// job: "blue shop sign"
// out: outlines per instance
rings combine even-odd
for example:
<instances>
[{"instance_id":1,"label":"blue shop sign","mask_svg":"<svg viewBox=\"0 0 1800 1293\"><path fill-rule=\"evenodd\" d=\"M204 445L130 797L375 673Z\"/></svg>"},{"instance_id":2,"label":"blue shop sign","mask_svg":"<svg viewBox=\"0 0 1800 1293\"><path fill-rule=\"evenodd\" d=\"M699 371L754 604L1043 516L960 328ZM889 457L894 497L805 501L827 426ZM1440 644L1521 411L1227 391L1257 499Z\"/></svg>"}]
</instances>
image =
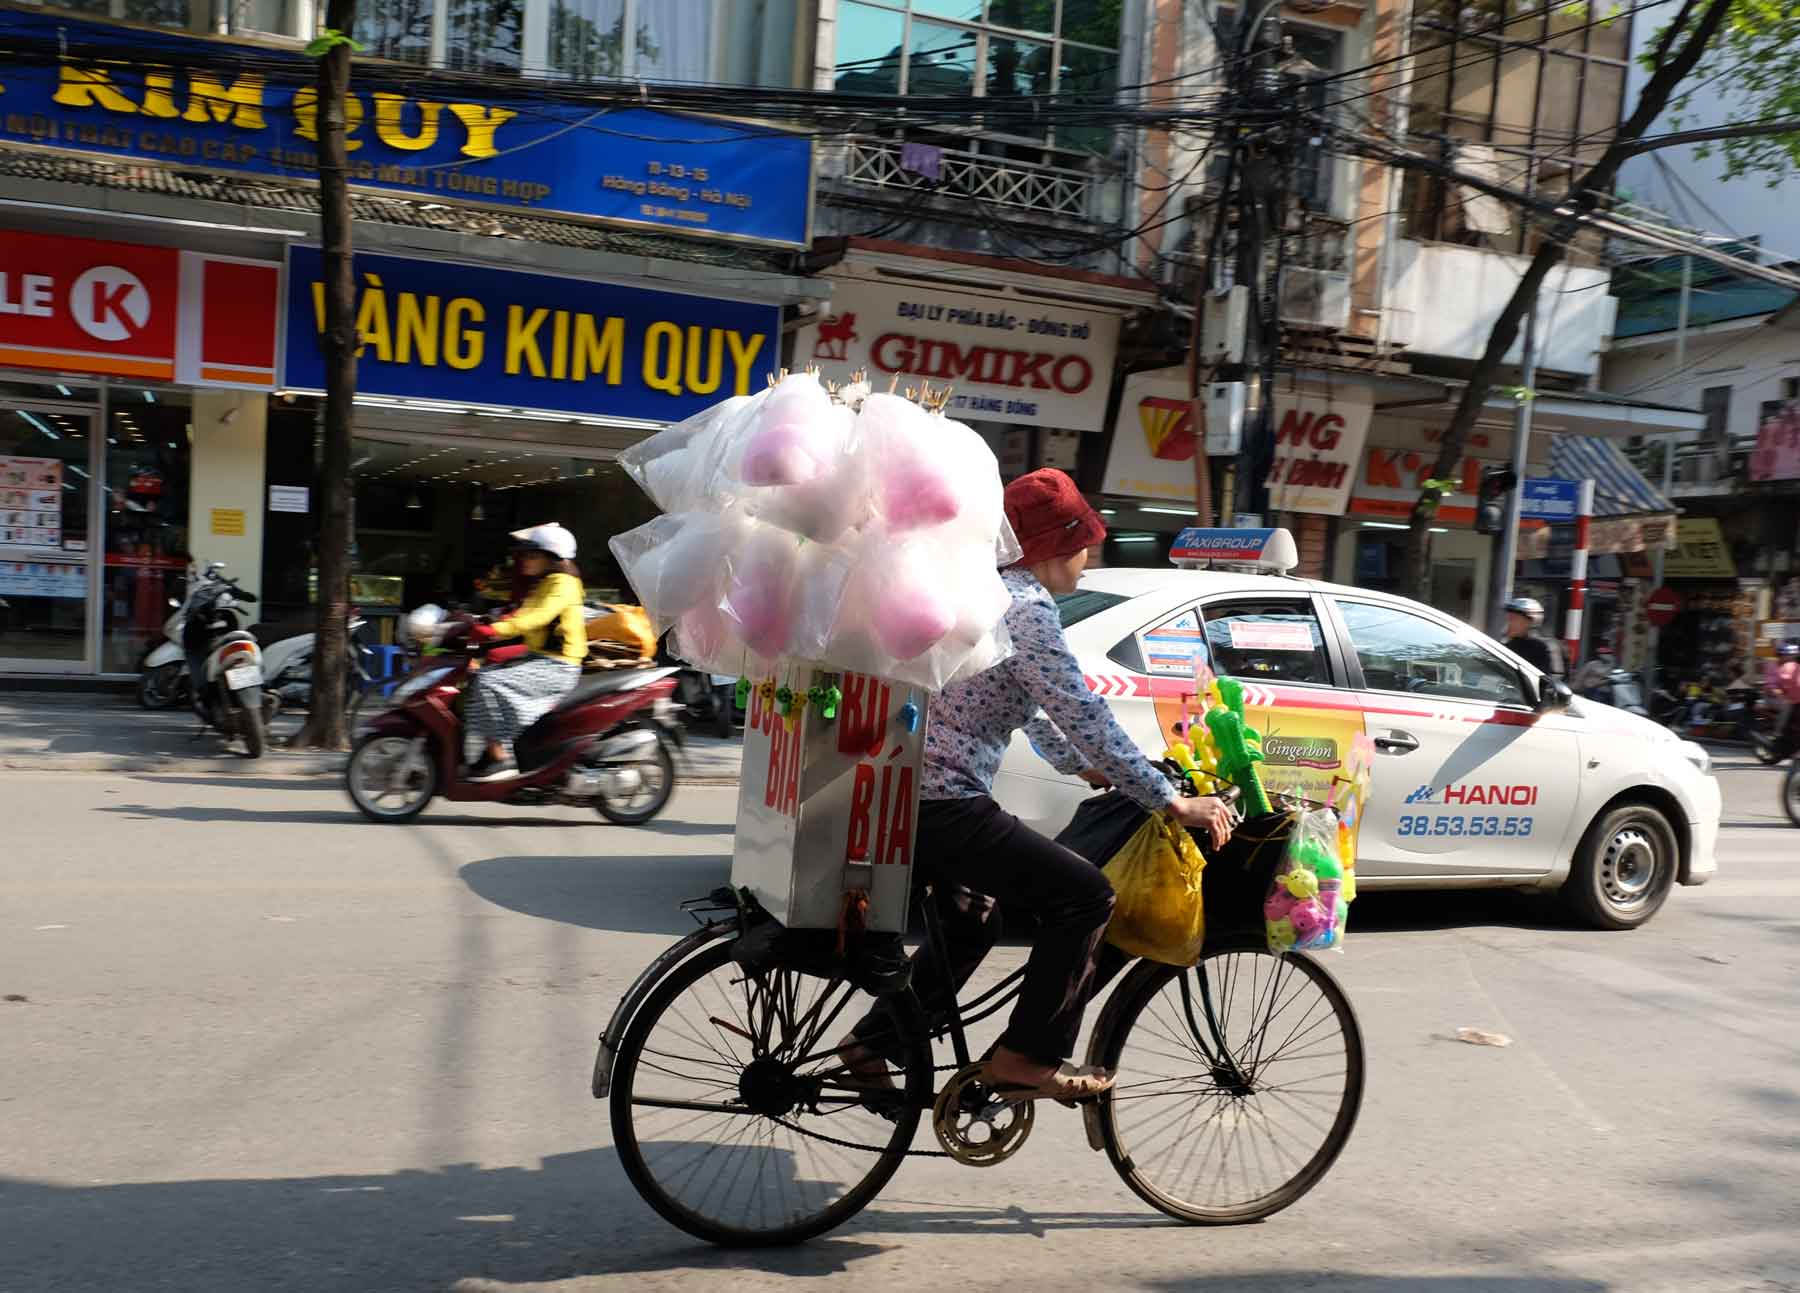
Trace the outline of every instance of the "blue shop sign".
<instances>
[{"instance_id":1,"label":"blue shop sign","mask_svg":"<svg viewBox=\"0 0 1800 1293\"><path fill-rule=\"evenodd\" d=\"M1522 483L1521 514L1523 518L1553 522L1572 523L1576 518L1579 495L1579 481L1551 478L1528 478Z\"/></svg>"},{"instance_id":2,"label":"blue shop sign","mask_svg":"<svg viewBox=\"0 0 1800 1293\"><path fill-rule=\"evenodd\" d=\"M799 247L808 246L813 154L808 135L763 125L634 107L415 91L391 64L358 60L353 71L347 142L353 185L435 201L552 213L721 238ZM8 9L0 11L0 139L140 159L189 169L301 178L316 176L318 137L314 63L298 54Z\"/></svg>"},{"instance_id":3,"label":"blue shop sign","mask_svg":"<svg viewBox=\"0 0 1800 1293\"><path fill-rule=\"evenodd\" d=\"M553 275L373 254L357 254L354 261L358 293L357 324L363 347L358 363L358 391L373 395L665 422L684 418L730 396L758 391L779 361L780 307L620 286ZM289 252L282 386L292 389L320 391L324 386L322 256L316 247L292 247Z\"/></svg>"}]
</instances>

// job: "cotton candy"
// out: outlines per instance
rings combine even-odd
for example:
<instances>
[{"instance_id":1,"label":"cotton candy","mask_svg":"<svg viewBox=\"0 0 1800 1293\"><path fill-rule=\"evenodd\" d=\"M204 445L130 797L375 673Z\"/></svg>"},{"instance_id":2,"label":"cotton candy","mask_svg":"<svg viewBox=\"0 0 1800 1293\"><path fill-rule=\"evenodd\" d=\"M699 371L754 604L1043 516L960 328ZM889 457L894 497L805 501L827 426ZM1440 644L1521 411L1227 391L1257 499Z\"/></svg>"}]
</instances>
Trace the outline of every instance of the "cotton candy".
<instances>
[{"instance_id":1,"label":"cotton candy","mask_svg":"<svg viewBox=\"0 0 1800 1293\"><path fill-rule=\"evenodd\" d=\"M812 481L828 471L842 448L841 423L834 413L831 399L814 378L803 373L787 378L771 392L761 410L758 424L745 443L738 476L746 484L756 486L792 486Z\"/></svg>"},{"instance_id":2,"label":"cotton candy","mask_svg":"<svg viewBox=\"0 0 1800 1293\"><path fill-rule=\"evenodd\" d=\"M792 637L797 606L797 570L798 540L772 526L754 526L739 555L732 562L720 608L735 627L738 638L754 653L771 659L785 655Z\"/></svg>"}]
</instances>

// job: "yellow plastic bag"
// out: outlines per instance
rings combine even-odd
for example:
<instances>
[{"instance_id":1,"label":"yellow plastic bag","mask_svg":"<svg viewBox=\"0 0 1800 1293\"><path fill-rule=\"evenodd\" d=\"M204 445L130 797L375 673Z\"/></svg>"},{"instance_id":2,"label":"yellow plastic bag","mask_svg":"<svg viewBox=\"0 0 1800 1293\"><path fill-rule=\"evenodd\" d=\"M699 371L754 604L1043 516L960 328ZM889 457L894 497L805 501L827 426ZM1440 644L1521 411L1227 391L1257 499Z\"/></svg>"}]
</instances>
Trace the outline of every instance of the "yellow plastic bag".
<instances>
[{"instance_id":1,"label":"yellow plastic bag","mask_svg":"<svg viewBox=\"0 0 1800 1293\"><path fill-rule=\"evenodd\" d=\"M1183 967L1198 963L1206 933L1202 893L1203 854L1185 829L1163 813L1145 822L1103 869L1116 894L1115 909L1107 930L1107 941L1134 956Z\"/></svg>"}]
</instances>

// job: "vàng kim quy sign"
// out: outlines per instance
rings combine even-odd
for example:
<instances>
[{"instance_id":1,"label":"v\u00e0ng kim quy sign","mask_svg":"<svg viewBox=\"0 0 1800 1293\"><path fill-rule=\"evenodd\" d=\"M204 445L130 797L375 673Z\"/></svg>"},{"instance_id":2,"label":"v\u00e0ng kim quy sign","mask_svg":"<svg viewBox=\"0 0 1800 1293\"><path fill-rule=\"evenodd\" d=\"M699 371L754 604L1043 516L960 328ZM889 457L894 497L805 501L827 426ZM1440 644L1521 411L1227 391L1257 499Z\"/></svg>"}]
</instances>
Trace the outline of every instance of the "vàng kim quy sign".
<instances>
[{"instance_id":1,"label":"v\u00e0ng kim quy sign","mask_svg":"<svg viewBox=\"0 0 1800 1293\"><path fill-rule=\"evenodd\" d=\"M441 202L538 211L706 236L800 247L808 246L813 154L809 136L765 125L631 107L414 91L390 63L357 60L347 107L347 147L353 185ZM0 104L0 140L239 174L304 178L317 174L318 117L313 60L285 51L208 41L179 34L0 9ZM35 49L58 55L30 59L22 51Z\"/></svg>"},{"instance_id":2,"label":"v\u00e0ng kim quy sign","mask_svg":"<svg viewBox=\"0 0 1800 1293\"><path fill-rule=\"evenodd\" d=\"M755 393L779 362L780 312L776 306L628 287L560 276L374 254L354 257L359 338L358 390L367 394L661 422L682 419L733 395ZM322 259L317 248L293 247L289 250L282 385L295 390L322 390L325 383L320 337L324 313Z\"/></svg>"}]
</instances>

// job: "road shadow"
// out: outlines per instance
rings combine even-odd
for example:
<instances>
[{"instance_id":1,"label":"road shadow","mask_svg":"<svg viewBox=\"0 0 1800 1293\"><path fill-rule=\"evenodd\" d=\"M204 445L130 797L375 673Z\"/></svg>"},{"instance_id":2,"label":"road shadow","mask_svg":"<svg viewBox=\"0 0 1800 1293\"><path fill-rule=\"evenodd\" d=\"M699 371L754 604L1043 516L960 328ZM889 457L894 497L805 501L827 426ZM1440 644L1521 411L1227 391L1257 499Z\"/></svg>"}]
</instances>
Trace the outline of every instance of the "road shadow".
<instances>
[{"instance_id":1,"label":"road shadow","mask_svg":"<svg viewBox=\"0 0 1800 1293\"><path fill-rule=\"evenodd\" d=\"M340 796L345 794L342 776L297 775L287 778L244 776L231 776L228 783L233 788L286 791L303 790L336 792ZM130 776L130 780L152 785L175 786L217 787L223 784L216 776L182 775L140 772Z\"/></svg>"},{"instance_id":2,"label":"road shadow","mask_svg":"<svg viewBox=\"0 0 1800 1293\"><path fill-rule=\"evenodd\" d=\"M1350 928L1352 935L1433 931L1495 926L1546 931L1573 931L1584 927L1561 907L1553 894L1506 889L1469 889L1465 890L1391 891L1366 890L1358 894L1351 909Z\"/></svg>"},{"instance_id":3,"label":"road shadow","mask_svg":"<svg viewBox=\"0 0 1800 1293\"><path fill-rule=\"evenodd\" d=\"M679 908L682 901L703 896L730 881L731 857L727 854L673 854L631 857L559 856L508 856L472 862L461 867L458 873L474 894L505 909L531 916L598 930L633 933L685 933L694 926Z\"/></svg>"},{"instance_id":4,"label":"road shadow","mask_svg":"<svg viewBox=\"0 0 1800 1293\"><path fill-rule=\"evenodd\" d=\"M1213 1274L1175 1279L1142 1281L1140 1288L1165 1289L1175 1293L1295 1293L1302 1290L1329 1290L1333 1293L1605 1293L1619 1286L1587 1279L1534 1273L1526 1274L1370 1275L1320 1269L1312 1270L1261 1270L1250 1272Z\"/></svg>"},{"instance_id":5,"label":"road shadow","mask_svg":"<svg viewBox=\"0 0 1800 1293\"><path fill-rule=\"evenodd\" d=\"M290 1178L67 1186L0 1177L0 1214L6 1217L7 1240L0 1248L0 1287L11 1293L109 1293L155 1286L190 1293L242 1293L246 1290L292 1289L315 1293L428 1290L540 1283L583 1277L692 1271L714 1273L723 1282L735 1271L809 1278L842 1275L891 1246L853 1238L856 1227L800 1247L754 1251L706 1246L666 1225L632 1190L611 1148L593 1148L545 1159L537 1170L456 1164L434 1171Z\"/></svg>"},{"instance_id":6,"label":"road shadow","mask_svg":"<svg viewBox=\"0 0 1800 1293\"><path fill-rule=\"evenodd\" d=\"M194 822L264 824L356 825L368 829L393 829L381 823L372 823L352 806L339 811L319 810L289 811L198 806L156 806L137 804L116 804L99 807L95 811L122 815L131 820L173 820ZM535 827L590 828L605 824L601 819L500 816L483 817L438 815L428 810L413 822L420 825L487 827Z\"/></svg>"}]
</instances>

